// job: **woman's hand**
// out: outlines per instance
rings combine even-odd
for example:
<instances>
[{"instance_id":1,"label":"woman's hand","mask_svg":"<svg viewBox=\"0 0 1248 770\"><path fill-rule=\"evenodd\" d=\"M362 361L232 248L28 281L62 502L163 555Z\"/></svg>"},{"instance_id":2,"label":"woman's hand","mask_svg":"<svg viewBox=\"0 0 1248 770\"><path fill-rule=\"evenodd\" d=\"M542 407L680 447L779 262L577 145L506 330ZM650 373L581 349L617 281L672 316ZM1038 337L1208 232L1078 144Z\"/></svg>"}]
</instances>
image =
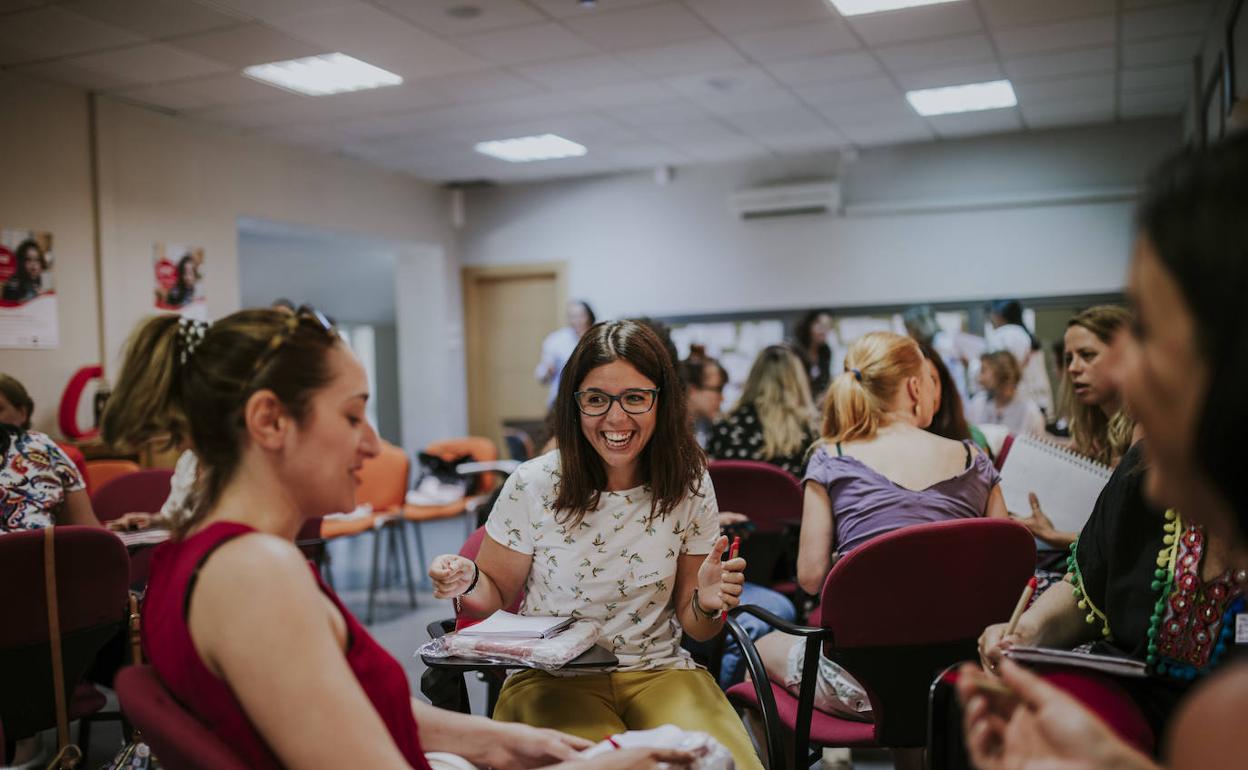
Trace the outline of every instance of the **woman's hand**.
<instances>
[{"instance_id":1,"label":"woman's hand","mask_svg":"<svg viewBox=\"0 0 1248 770\"><path fill-rule=\"evenodd\" d=\"M974 766L982 770L1013 770L1017 768L1045 767L1066 770L1092 770L1096 768L1115 768L1119 770L1157 770L1157 766L1145 756L1123 742L1113 731L1075 699L1007 659L1000 666L1001 678L1012 694L995 693L994 680L971 664L964 665L959 671L957 690L964 707L964 726L967 748Z\"/></svg>"},{"instance_id":2,"label":"woman's hand","mask_svg":"<svg viewBox=\"0 0 1248 770\"><path fill-rule=\"evenodd\" d=\"M145 530L151 527L156 517L150 513L133 512L124 514L118 518L105 522L105 526L110 530L115 531L126 531Z\"/></svg>"},{"instance_id":3,"label":"woman's hand","mask_svg":"<svg viewBox=\"0 0 1248 770\"><path fill-rule=\"evenodd\" d=\"M1032 491L1028 496L1031 509L1031 517L1023 517L1011 514L1011 518L1027 527L1034 537L1049 545L1061 548L1068 548L1070 544L1074 542L1076 534L1057 530L1042 509L1036 494Z\"/></svg>"},{"instance_id":4,"label":"woman's hand","mask_svg":"<svg viewBox=\"0 0 1248 770\"><path fill-rule=\"evenodd\" d=\"M1016 645L1034 645L1035 641L1028 625L1021 620L1012 634L1004 635L1009 623L999 623L988 626L980 636L978 642L979 657L984 670L995 672L1003 657L1005 651Z\"/></svg>"},{"instance_id":5,"label":"woman's hand","mask_svg":"<svg viewBox=\"0 0 1248 770\"><path fill-rule=\"evenodd\" d=\"M486 721L487 728L480 733L472 736L469 742L476 750L466 748L460 750L461 755L478 765L503 770L526 770L530 768L546 767L555 763L576 760L580 752L595 745L590 741L554 730L530 727L524 724Z\"/></svg>"},{"instance_id":6,"label":"woman's hand","mask_svg":"<svg viewBox=\"0 0 1248 770\"><path fill-rule=\"evenodd\" d=\"M431 562L428 573L433 585L435 598L440 599L454 598L464 593L472 583L476 568L474 561L461 555L439 555Z\"/></svg>"},{"instance_id":7,"label":"woman's hand","mask_svg":"<svg viewBox=\"0 0 1248 770\"><path fill-rule=\"evenodd\" d=\"M698 570L697 577L697 587L698 591L697 604L700 608L712 612L729 610L738 605L745 581L744 574L746 563L744 558L737 557L722 563L721 558L728 545L728 537L720 535Z\"/></svg>"}]
</instances>

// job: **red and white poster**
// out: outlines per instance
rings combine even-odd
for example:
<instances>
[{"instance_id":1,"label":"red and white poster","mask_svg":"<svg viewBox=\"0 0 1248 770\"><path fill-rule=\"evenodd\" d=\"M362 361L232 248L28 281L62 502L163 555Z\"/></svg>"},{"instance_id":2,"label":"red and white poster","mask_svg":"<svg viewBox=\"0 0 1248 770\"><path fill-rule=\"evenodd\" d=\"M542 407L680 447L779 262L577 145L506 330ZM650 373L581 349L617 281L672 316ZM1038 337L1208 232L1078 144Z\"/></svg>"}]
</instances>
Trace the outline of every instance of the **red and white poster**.
<instances>
[{"instance_id":1,"label":"red and white poster","mask_svg":"<svg viewBox=\"0 0 1248 770\"><path fill-rule=\"evenodd\" d=\"M57 307L54 276L53 240L51 232L12 228L0 229L0 348L55 348L59 345Z\"/></svg>"},{"instance_id":2,"label":"red and white poster","mask_svg":"<svg viewBox=\"0 0 1248 770\"><path fill-rule=\"evenodd\" d=\"M155 242L153 248L155 308L164 311L173 312L199 320L207 320L206 297L204 287L204 252L202 248L170 243Z\"/></svg>"}]
</instances>

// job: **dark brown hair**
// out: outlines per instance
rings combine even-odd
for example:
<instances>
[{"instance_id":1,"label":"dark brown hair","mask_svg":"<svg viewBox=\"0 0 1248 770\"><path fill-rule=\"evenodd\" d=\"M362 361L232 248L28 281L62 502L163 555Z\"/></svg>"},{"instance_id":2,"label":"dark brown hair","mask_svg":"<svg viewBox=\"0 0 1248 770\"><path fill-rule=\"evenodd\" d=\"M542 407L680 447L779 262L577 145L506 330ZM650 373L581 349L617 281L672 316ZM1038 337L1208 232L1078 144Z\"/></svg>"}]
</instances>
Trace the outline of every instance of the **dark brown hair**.
<instances>
[{"instance_id":1,"label":"dark brown hair","mask_svg":"<svg viewBox=\"0 0 1248 770\"><path fill-rule=\"evenodd\" d=\"M960 441L973 438L965 417L960 393L943 359L928 343L918 342L925 359L933 365L937 373L941 389L941 403L927 429L931 433L947 438Z\"/></svg>"},{"instance_id":2,"label":"dark brown hair","mask_svg":"<svg viewBox=\"0 0 1248 770\"><path fill-rule=\"evenodd\" d=\"M26 415L24 422L19 427L24 430L29 430L31 426L31 418L33 414L34 404L27 391L20 381L9 375L0 373L0 392L9 403L17 409L25 411Z\"/></svg>"},{"instance_id":3,"label":"dark brown hair","mask_svg":"<svg viewBox=\"0 0 1248 770\"><path fill-rule=\"evenodd\" d=\"M626 361L659 387L655 431L639 456L641 478L651 489L651 517L666 515L690 494L703 494L700 487L706 464L705 456L697 445L688 423L685 390L677 374L674 363L657 335L644 324L626 320L596 324L583 335L564 368L554 406L555 433L560 451L561 474L554 507L563 518L560 523L579 524L586 514L596 509L608 481L604 463L581 430L581 416L574 395L591 370L618 360Z\"/></svg>"},{"instance_id":4,"label":"dark brown hair","mask_svg":"<svg viewBox=\"0 0 1248 770\"><path fill-rule=\"evenodd\" d=\"M270 309L241 310L214 323L191 351L177 315L152 317L141 323L129 340L124 362L102 419L102 436L107 443L132 448L157 438L174 447L189 439L200 465L194 493L194 513L176 532L181 537L204 517L238 467L244 445L244 408L251 395L261 390L271 390L298 423L305 418L311 397L332 379L326 356L337 339L302 317ZM282 345L272 353L273 341L284 335Z\"/></svg>"}]
</instances>

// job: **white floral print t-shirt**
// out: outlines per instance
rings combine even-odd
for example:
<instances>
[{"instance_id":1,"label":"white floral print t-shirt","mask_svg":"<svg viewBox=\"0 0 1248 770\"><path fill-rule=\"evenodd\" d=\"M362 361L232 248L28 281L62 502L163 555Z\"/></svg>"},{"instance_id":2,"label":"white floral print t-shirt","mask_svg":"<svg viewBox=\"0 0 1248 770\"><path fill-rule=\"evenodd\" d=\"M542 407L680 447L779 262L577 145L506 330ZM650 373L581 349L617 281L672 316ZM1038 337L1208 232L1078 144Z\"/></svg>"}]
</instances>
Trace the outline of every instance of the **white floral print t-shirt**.
<instances>
[{"instance_id":1,"label":"white floral print t-shirt","mask_svg":"<svg viewBox=\"0 0 1248 770\"><path fill-rule=\"evenodd\" d=\"M600 643L612 650L621 662L616 670L691 669L697 666L680 646L681 633L672 602L679 554L709 554L719 533L718 508L709 475L704 472L698 493L688 495L673 511L648 523L652 500L648 486L601 494L598 508L586 514L579 526L560 524L552 507L560 474L560 458L556 450L522 464L508 479L486 523L487 534L497 542L517 552L533 555L520 614L586 618L598 623L603 634Z\"/></svg>"}]
</instances>

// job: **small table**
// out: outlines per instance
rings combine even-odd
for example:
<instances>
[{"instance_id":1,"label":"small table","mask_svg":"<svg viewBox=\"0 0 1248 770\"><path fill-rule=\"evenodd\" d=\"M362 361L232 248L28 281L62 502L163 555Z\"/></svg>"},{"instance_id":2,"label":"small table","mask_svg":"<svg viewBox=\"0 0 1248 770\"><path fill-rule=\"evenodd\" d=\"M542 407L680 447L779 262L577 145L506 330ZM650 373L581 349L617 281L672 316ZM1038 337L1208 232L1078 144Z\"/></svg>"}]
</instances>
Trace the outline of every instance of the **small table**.
<instances>
[{"instance_id":1,"label":"small table","mask_svg":"<svg viewBox=\"0 0 1248 770\"><path fill-rule=\"evenodd\" d=\"M496 670L532 668L518 663L497 663L458 657L432 657L421 654L421 658L427 667L437 668L460 669L465 671L476 670ZM563 666L562 669L600 668L615 666L620 662L614 653L596 644L579 656Z\"/></svg>"}]
</instances>

